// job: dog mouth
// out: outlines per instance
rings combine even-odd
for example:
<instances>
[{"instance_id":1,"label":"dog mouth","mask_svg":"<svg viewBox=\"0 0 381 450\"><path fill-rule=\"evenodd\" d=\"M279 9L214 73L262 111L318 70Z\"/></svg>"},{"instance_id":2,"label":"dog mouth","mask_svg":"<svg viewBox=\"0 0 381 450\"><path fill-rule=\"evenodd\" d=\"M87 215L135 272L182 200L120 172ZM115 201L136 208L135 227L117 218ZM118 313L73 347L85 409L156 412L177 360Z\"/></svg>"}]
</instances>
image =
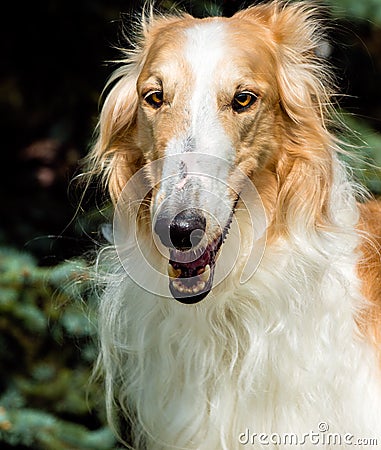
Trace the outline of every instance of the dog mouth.
<instances>
[{"instance_id":1,"label":"dog mouth","mask_svg":"<svg viewBox=\"0 0 381 450\"><path fill-rule=\"evenodd\" d=\"M199 302L207 296L212 289L216 262L221 247L227 236L232 218L232 214L230 219L221 234L205 247L195 250L185 252L180 250L170 249L170 257L168 266L169 284L169 288L172 295L175 299L182 303L189 304L194 304Z\"/></svg>"}]
</instances>

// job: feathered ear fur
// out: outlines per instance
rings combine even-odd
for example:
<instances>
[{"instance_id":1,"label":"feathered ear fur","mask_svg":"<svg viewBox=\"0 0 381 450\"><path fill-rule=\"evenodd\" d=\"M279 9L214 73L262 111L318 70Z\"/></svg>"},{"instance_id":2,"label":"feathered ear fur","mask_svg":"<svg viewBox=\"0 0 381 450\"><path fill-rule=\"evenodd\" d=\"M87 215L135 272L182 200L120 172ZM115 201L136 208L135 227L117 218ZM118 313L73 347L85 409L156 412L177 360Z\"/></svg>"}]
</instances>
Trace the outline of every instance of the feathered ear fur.
<instances>
[{"instance_id":1,"label":"feathered ear fur","mask_svg":"<svg viewBox=\"0 0 381 450\"><path fill-rule=\"evenodd\" d=\"M101 175L104 185L108 187L111 198L115 202L119 194L130 177L142 164L142 154L136 143L134 135L134 126L136 118L138 100L136 90L137 64L132 62L115 72L109 83L119 78L106 98L102 109L97 127L97 139L88 158L88 164L90 168L90 175Z\"/></svg>"},{"instance_id":2,"label":"feathered ear fur","mask_svg":"<svg viewBox=\"0 0 381 450\"><path fill-rule=\"evenodd\" d=\"M108 190L112 199L115 203L121 191L129 179L144 163L144 154L137 137L136 122L138 107L137 81L146 60L150 46L156 34L172 20L179 20L175 16L169 17L154 16L152 9L150 7L147 15L144 10L142 19L139 25L138 37L132 43L133 49L129 51L125 50L125 58L121 60L122 65L115 71L106 85L105 90L112 86L104 101L96 131L96 140L86 160L89 176L100 175L104 185Z\"/></svg>"},{"instance_id":3,"label":"feathered ear fur","mask_svg":"<svg viewBox=\"0 0 381 450\"><path fill-rule=\"evenodd\" d=\"M276 73L280 95L281 104L284 110L293 121L299 123L305 123L315 117L316 112L321 115L321 123L324 119L324 114L330 106L331 86L331 75L327 68L327 61L321 61L318 56L319 50L325 39L322 30L327 28L322 23L322 8L303 2L290 3L282 1L275 1L268 4L254 6L237 14L243 18L247 18L266 26L271 30L276 50L277 69Z\"/></svg>"},{"instance_id":4,"label":"feathered ear fur","mask_svg":"<svg viewBox=\"0 0 381 450\"><path fill-rule=\"evenodd\" d=\"M278 84L280 106L283 112L282 149L279 155L276 170L278 182L278 194L276 212L276 222L279 230L295 230L295 222L303 223L306 229L328 223L327 210L328 193L332 182L332 163L335 146L334 139L327 130L326 125L332 110L331 96L333 92L331 76L327 68L327 61L321 61L317 53L324 39L320 9L308 3L299 2L293 3L276 1L269 4L256 6L239 14L269 28L272 33L276 64L275 70Z\"/></svg>"}]
</instances>

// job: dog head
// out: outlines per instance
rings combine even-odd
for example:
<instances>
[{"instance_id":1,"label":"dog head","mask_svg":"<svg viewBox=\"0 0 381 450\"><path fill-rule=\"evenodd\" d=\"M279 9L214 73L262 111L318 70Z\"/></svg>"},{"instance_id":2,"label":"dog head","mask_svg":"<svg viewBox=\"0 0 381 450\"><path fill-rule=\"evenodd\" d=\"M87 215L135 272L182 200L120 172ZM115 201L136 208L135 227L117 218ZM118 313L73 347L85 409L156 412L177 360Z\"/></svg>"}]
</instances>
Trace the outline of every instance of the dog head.
<instances>
[{"instance_id":1,"label":"dog head","mask_svg":"<svg viewBox=\"0 0 381 450\"><path fill-rule=\"evenodd\" d=\"M327 186L330 179L329 134L325 129L324 119L329 99L328 79L316 55L321 38L315 10L302 4L285 5L277 2L269 5L260 5L238 13L230 18L196 19L190 16L151 17L143 23L141 38L137 40L135 49L111 80L114 84L104 103L98 127L98 139L90 157L91 164L102 171L112 197L115 202L130 177L143 166L152 188L149 198L149 212L152 231L169 250L169 284L172 295L184 303L196 303L212 290L214 269L220 248L226 237L246 177L256 186L263 201L272 235L290 232L290 221L298 220L315 225L324 221Z\"/></svg>"}]
</instances>

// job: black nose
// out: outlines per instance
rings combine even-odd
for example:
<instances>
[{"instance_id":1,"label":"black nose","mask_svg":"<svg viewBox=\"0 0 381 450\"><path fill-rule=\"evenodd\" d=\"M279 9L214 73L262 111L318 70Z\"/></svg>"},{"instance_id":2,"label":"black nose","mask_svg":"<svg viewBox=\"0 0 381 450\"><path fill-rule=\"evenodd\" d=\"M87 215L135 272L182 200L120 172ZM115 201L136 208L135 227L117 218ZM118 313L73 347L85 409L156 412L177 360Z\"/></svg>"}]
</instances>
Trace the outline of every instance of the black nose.
<instances>
[{"instance_id":1,"label":"black nose","mask_svg":"<svg viewBox=\"0 0 381 450\"><path fill-rule=\"evenodd\" d=\"M173 246L171 242L170 235L170 220L164 217L159 216L156 221L154 226L154 230L155 232L159 237L163 245L169 248Z\"/></svg>"},{"instance_id":2,"label":"black nose","mask_svg":"<svg viewBox=\"0 0 381 450\"><path fill-rule=\"evenodd\" d=\"M205 232L206 222L205 217L203 216L201 211L196 209L186 209L177 214L170 224L170 238L173 245L180 250L187 250L198 245L202 238Z\"/></svg>"},{"instance_id":3,"label":"black nose","mask_svg":"<svg viewBox=\"0 0 381 450\"><path fill-rule=\"evenodd\" d=\"M155 230L163 244L168 247L174 247L179 250L188 250L198 245L202 239L205 231L206 223L206 219L200 210L194 208L190 208L182 211L174 217L172 221L167 220L159 217L155 225Z\"/></svg>"}]
</instances>

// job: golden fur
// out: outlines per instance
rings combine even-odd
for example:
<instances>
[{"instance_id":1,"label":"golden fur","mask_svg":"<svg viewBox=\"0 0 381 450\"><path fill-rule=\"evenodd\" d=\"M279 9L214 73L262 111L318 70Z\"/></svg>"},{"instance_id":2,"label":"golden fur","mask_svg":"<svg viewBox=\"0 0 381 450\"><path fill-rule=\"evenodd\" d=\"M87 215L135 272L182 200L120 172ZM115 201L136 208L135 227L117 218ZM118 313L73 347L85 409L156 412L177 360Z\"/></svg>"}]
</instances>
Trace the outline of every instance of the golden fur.
<instances>
[{"instance_id":1,"label":"golden fur","mask_svg":"<svg viewBox=\"0 0 381 450\"><path fill-rule=\"evenodd\" d=\"M102 349L100 363L105 369L110 420L115 405L136 424L135 445L155 449L180 448L218 450L236 448L234 434L247 420L244 410L249 408L237 394L257 392L258 401L252 403L258 422L269 432L269 424L291 431L286 425L298 427L297 432L303 432L315 419L330 419L342 433L349 424L364 432L373 419L369 415L378 408L377 394L381 376L374 367L376 383L368 370L381 355L381 208L378 202L356 203L357 188L338 159L341 150L329 129L333 115L332 97L334 89L326 62L316 56L324 36L318 9L307 3L285 3L276 1L240 11L231 18L196 19L188 15L150 16L143 21L141 35L109 82L112 87L103 105L97 132L97 139L88 159L89 175L100 175L115 205L127 181L140 169L147 168L146 175L154 190L145 199L137 230L146 242L152 242L150 217L153 201L159 205L166 199L159 191L162 173L149 171L150 163L167 156L170 143L181 140L192 127L191 104L197 93L198 76L185 52L188 31L206 30L208 24L218 32L222 27L228 39L216 44L223 48L222 60L215 59L218 69L209 83L211 108L232 148L232 167L240 169L256 188L264 205L267 221L267 244L259 271L246 285L240 286L235 269L223 283L213 289L202 305L186 311L177 305L148 295L123 279L118 288L111 286L103 298L100 321ZM231 103L237 89L254 92L258 100L242 114L232 113ZM193 380L190 373L206 382L194 392L195 402L184 399L181 425L174 411ZM232 416L214 417L212 399L229 398ZM144 100L154 90L163 90L163 105L156 110ZM369 407L362 407L362 379L375 391L369 398ZM300 394L292 380L282 381L290 369L300 376ZM144 392L155 392L162 403L160 411L151 406L157 400L146 398ZM164 391L147 374L147 367L158 372ZM233 169L228 175L227 185L240 186ZM242 202L238 200L236 217L246 231L241 214ZM184 375L178 379L168 368L171 364ZM223 371L231 375L222 388L218 374L225 380ZM363 368L357 382L351 379L362 364ZM225 197L233 205L233 193L227 189ZM209 241L216 238L206 225L206 234ZM196 426L197 406L203 422ZM165 425L164 409L172 421ZM208 146L208 126L206 122L204 135ZM319 345L326 347L327 356L323 357ZM254 334L260 329L265 330L260 339ZM192 360L201 373L193 373ZM201 329L200 323L209 325L211 330ZM350 342L342 354L340 346ZM143 321L139 329L134 319ZM284 338L273 338L283 331ZM164 362L156 361L159 352ZM207 356L214 366L207 366ZM284 350L290 358L283 359ZM131 298L123 290L124 284Z\"/></svg>"}]
</instances>

